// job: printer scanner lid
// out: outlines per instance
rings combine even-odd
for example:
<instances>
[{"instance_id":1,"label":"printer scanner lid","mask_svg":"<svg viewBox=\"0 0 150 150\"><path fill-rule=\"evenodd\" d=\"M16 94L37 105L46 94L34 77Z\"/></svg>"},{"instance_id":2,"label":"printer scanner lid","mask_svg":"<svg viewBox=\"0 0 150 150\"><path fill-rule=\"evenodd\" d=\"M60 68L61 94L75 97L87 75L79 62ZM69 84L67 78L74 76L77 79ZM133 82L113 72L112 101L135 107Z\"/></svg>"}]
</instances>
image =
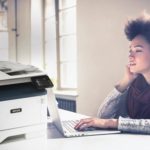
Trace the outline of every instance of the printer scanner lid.
<instances>
[{"instance_id":1,"label":"printer scanner lid","mask_svg":"<svg viewBox=\"0 0 150 150\"><path fill-rule=\"evenodd\" d=\"M16 83L29 82L31 81L31 77L41 76L43 75L47 75L44 72L35 67L31 65L25 65L18 63L16 63L8 61L0 61L0 85L14 84Z\"/></svg>"}]
</instances>

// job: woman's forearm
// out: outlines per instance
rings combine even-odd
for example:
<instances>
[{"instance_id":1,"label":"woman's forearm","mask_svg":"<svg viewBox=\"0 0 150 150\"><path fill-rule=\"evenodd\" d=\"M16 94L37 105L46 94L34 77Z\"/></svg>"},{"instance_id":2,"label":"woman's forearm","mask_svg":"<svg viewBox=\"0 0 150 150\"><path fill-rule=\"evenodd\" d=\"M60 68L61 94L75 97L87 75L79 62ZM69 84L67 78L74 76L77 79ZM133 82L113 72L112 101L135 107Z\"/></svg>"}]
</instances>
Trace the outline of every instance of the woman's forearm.
<instances>
[{"instance_id":1,"label":"woman's forearm","mask_svg":"<svg viewBox=\"0 0 150 150\"><path fill-rule=\"evenodd\" d=\"M118 127L118 119L106 119L106 125L105 123L106 128L110 128L117 129Z\"/></svg>"},{"instance_id":2,"label":"woman's forearm","mask_svg":"<svg viewBox=\"0 0 150 150\"><path fill-rule=\"evenodd\" d=\"M124 81L120 81L119 83L115 85L115 87L118 91L122 93L129 87L130 83L128 83Z\"/></svg>"}]
</instances>

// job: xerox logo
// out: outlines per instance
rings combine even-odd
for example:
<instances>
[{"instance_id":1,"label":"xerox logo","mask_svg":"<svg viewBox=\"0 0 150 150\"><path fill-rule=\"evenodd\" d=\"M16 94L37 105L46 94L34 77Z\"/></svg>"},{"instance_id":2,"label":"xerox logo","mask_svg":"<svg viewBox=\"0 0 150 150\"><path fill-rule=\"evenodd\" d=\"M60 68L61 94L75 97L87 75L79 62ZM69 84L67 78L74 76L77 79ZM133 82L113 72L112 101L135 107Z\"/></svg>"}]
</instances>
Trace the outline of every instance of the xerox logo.
<instances>
[{"instance_id":1,"label":"xerox logo","mask_svg":"<svg viewBox=\"0 0 150 150\"><path fill-rule=\"evenodd\" d=\"M17 113L22 112L22 108L14 108L16 109L12 109L11 108L10 113Z\"/></svg>"}]
</instances>

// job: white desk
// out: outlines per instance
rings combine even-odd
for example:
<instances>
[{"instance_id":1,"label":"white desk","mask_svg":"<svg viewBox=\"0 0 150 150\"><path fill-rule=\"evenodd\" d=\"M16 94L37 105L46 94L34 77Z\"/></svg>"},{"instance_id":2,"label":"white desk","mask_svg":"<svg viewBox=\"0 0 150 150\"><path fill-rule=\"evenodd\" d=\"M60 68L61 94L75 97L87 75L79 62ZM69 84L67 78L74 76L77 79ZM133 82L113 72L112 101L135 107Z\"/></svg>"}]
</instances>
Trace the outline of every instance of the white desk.
<instances>
[{"instance_id":1,"label":"white desk","mask_svg":"<svg viewBox=\"0 0 150 150\"><path fill-rule=\"evenodd\" d=\"M51 130L48 131L53 131L52 135L53 136L54 135L58 138L50 139L48 139L47 145L49 150L128 150L132 149L137 150L150 150L150 135L144 135L126 134L115 134L105 135L91 136L77 137L69 138L65 138L55 129L54 128ZM68 119L72 118L76 118L76 119L84 117L81 115L64 111L60 114L62 114L61 118L64 119L68 118ZM55 132L56 134L53 134Z\"/></svg>"},{"instance_id":2,"label":"white desk","mask_svg":"<svg viewBox=\"0 0 150 150\"><path fill-rule=\"evenodd\" d=\"M12 142L6 144L6 143L0 145L0 150L128 150L132 149L137 150L150 150L150 135L144 135L124 134L113 134L109 135L89 136L83 137L65 138L60 134L54 126L50 126L48 129L48 138L47 140L43 138L37 138L33 139L23 140ZM83 116L81 115L77 115L77 114L64 111L61 112L63 118L78 118Z\"/></svg>"},{"instance_id":3,"label":"white desk","mask_svg":"<svg viewBox=\"0 0 150 150\"><path fill-rule=\"evenodd\" d=\"M51 150L149 150L150 148L150 138L149 136L131 135L125 135L121 134L123 135L104 135L85 137L76 138L60 139L49 139L48 142L48 148Z\"/></svg>"}]
</instances>

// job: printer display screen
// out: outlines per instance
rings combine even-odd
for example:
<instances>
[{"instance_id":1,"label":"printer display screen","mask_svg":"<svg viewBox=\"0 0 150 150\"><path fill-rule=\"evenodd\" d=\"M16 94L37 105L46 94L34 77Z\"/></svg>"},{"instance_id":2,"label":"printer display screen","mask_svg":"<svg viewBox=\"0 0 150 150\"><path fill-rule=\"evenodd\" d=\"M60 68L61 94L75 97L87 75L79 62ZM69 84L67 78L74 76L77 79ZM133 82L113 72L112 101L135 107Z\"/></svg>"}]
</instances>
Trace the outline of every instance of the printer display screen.
<instances>
[{"instance_id":1,"label":"printer display screen","mask_svg":"<svg viewBox=\"0 0 150 150\"><path fill-rule=\"evenodd\" d=\"M48 76L44 75L45 76L33 77L31 79L33 84L39 89L43 89L51 87L53 87L53 83L52 82L49 78Z\"/></svg>"}]
</instances>

